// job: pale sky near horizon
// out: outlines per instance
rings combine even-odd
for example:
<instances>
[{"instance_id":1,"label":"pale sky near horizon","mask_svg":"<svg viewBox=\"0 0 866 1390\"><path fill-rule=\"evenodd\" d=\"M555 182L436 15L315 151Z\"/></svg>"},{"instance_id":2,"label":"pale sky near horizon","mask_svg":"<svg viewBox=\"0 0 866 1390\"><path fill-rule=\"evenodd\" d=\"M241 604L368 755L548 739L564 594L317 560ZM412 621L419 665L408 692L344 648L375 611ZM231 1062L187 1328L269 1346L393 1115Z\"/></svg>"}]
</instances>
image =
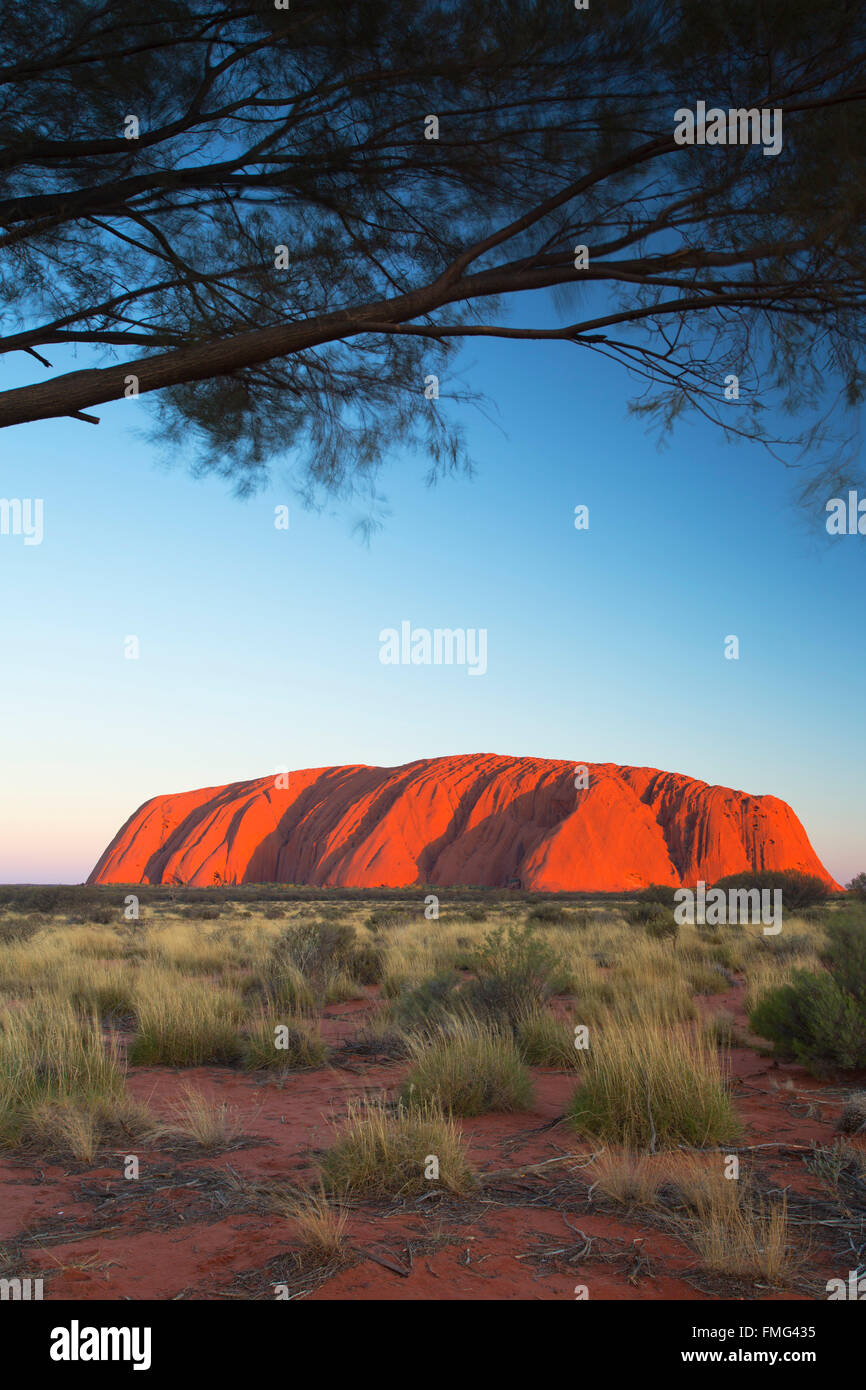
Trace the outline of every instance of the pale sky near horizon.
<instances>
[{"instance_id":1,"label":"pale sky near horizon","mask_svg":"<svg viewBox=\"0 0 866 1390\"><path fill-rule=\"evenodd\" d=\"M137 400L99 408L99 428L71 420L14 427L0 435L1 495L44 499L44 539L37 547L0 535L3 629L0 837L0 882L82 881L124 820L151 795L261 776L274 770L344 763L396 764L438 754L484 752L649 765L789 801L827 868L842 882L866 867L866 748L861 734L866 672L861 615L866 537L830 537L794 504L796 480L755 445L729 445L706 423L682 425L662 452L626 408L630 383L621 367L561 343L478 342L461 357L462 377L496 404L493 417L462 411L478 472L426 487L423 460L396 452L380 481L391 511L367 546L353 531L361 503L306 512L291 492L289 459L277 464L268 489L239 502L224 482L165 468L144 436L149 407ZM379 632L407 620L414 626L487 629L487 673L473 679L463 667L382 665ZM34 380L34 363L22 356L3 384ZM290 505L290 529L274 529L274 506ZM574 530L577 504L590 507L589 530ZM723 657L728 634L740 637L739 661ZM139 660L123 659L127 636L139 638Z\"/></svg>"}]
</instances>

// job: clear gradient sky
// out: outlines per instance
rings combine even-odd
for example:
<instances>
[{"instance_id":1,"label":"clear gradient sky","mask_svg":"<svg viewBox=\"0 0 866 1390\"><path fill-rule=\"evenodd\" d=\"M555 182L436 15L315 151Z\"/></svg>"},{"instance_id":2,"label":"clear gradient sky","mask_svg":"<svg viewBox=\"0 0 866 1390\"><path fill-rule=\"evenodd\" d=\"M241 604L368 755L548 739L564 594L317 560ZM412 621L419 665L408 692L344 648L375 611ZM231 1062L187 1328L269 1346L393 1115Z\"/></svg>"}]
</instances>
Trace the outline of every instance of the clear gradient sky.
<instances>
[{"instance_id":1,"label":"clear gradient sky","mask_svg":"<svg viewBox=\"0 0 866 1390\"><path fill-rule=\"evenodd\" d=\"M0 435L0 496L44 498L45 536L39 547L0 536L3 619L0 743L0 882L81 881L127 816L151 795L265 775L276 769L347 763L396 764L439 754L488 752L655 766L754 793L772 793L793 805L822 861L842 882L866 867L866 741L862 735L866 668L862 616L866 537L829 537L797 510L795 480L756 445L729 446L707 423L681 426L664 452L625 409L631 386L622 367L561 343L475 342L461 356L461 376L497 404L495 420L463 412L478 474L425 487L423 460L396 452L380 481L391 511L367 547L352 530L363 506L342 502L319 514L305 511L291 491L291 458L277 463L269 490L239 502L225 483L165 467L144 435L151 407L137 400L100 407L98 428L69 419L16 427ZM457 666L388 667L379 662L379 631L407 619L415 626L488 629L488 672L476 679ZM4 387L29 381L42 369L24 356L6 372ZM590 506L589 531L574 530L574 507ZM274 529L274 506L291 508L289 531ZM726 635L740 637L740 660L724 660ZM139 637L140 659L124 660L124 638ZM58 370L87 365L57 355Z\"/></svg>"}]
</instances>

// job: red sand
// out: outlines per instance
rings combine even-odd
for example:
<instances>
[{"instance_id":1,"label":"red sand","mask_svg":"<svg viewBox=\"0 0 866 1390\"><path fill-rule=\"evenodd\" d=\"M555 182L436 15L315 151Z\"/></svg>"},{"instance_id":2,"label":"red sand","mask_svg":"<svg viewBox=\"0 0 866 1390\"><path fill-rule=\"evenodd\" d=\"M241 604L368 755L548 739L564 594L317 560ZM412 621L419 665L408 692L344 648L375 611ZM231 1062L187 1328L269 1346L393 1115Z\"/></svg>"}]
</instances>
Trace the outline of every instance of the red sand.
<instances>
[{"instance_id":1,"label":"red sand","mask_svg":"<svg viewBox=\"0 0 866 1390\"><path fill-rule=\"evenodd\" d=\"M270 1213L239 1209L228 1170L245 1179L309 1180L315 1173L315 1154L333 1139L329 1119L341 1116L350 1097L393 1089L405 1074L406 1065L345 1054L345 1065L289 1074L283 1083L215 1066L187 1070L135 1069L130 1074L130 1091L164 1113L188 1082L237 1108L243 1120L243 1143L216 1155L140 1148L140 1182L123 1180L120 1151L114 1164L93 1169L16 1157L0 1162L0 1244L21 1252L20 1274L45 1277L45 1297L77 1300L274 1297L274 1285L286 1280L292 1296L331 1299L573 1299L579 1284L595 1299L700 1299L719 1292L700 1279L697 1258L684 1243L633 1213L608 1211L586 1204L586 1188L571 1186L558 1211L549 1202L577 1159L549 1165L542 1173L514 1174L521 1166L591 1152L563 1123L556 1125L577 1082L571 1075L535 1068L536 1102L531 1113L486 1116L462 1121L474 1164L481 1172L510 1173L468 1200L366 1202L351 1214L348 1236L355 1264L326 1274L296 1265L298 1245L289 1225ZM741 1144L831 1144L841 1101L801 1068L774 1064L740 1047L732 1052L735 1104L746 1128ZM774 1186L820 1195L820 1184L805 1171L798 1153L769 1147L753 1157ZM323 1030L333 1043L353 1030L368 1005L328 1007ZM841 1272L820 1246L810 1254L810 1273L820 1283ZM730 994L705 1001L706 1009L729 1008L742 1020L740 984ZM805 1295L756 1289L725 1296L795 1298ZM576 1258L587 1236L594 1242L586 1259Z\"/></svg>"}]
</instances>

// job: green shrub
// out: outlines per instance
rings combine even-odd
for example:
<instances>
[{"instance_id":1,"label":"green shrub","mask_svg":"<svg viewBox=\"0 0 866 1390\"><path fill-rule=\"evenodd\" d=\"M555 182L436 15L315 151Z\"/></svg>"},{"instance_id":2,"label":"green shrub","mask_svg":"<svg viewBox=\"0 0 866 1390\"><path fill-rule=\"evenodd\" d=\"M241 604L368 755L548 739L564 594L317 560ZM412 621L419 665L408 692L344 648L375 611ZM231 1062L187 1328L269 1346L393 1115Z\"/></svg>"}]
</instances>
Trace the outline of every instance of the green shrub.
<instances>
[{"instance_id":1,"label":"green shrub","mask_svg":"<svg viewBox=\"0 0 866 1390\"><path fill-rule=\"evenodd\" d=\"M555 950L535 936L535 924L528 922L522 927L512 924L497 927L486 934L476 950L473 963L478 977L467 984L461 992L461 1000L467 1008L480 1017L509 1024L514 1027L527 1008L542 1004L552 994L554 977L563 967Z\"/></svg>"},{"instance_id":2,"label":"green shrub","mask_svg":"<svg viewBox=\"0 0 866 1390\"><path fill-rule=\"evenodd\" d=\"M866 872L862 872L857 875L846 885L847 891L860 901L866 901Z\"/></svg>"},{"instance_id":3,"label":"green shrub","mask_svg":"<svg viewBox=\"0 0 866 1390\"><path fill-rule=\"evenodd\" d=\"M764 995L750 1015L750 1026L755 1033L772 1041L774 1055L787 1060L795 1060L822 1071L826 1066L837 1066L845 1070L866 1067L866 1013L861 1005L841 989L831 975L800 971L795 973L792 983L773 990Z\"/></svg>"},{"instance_id":4,"label":"green shrub","mask_svg":"<svg viewBox=\"0 0 866 1390\"><path fill-rule=\"evenodd\" d=\"M648 935L656 939L676 938L679 928L672 910L662 902L652 899L647 899L639 902L627 912L627 920L631 926L641 926Z\"/></svg>"},{"instance_id":5,"label":"green shrub","mask_svg":"<svg viewBox=\"0 0 866 1390\"><path fill-rule=\"evenodd\" d=\"M562 924L568 920L568 913L562 905L554 902L546 902L534 906L529 912L527 921L542 926Z\"/></svg>"},{"instance_id":6,"label":"green shrub","mask_svg":"<svg viewBox=\"0 0 866 1390\"><path fill-rule=\"evenodd\" d=\"M826 956L828 969L841 989L852 996L866 1011L866 922L846 921L830 921L826 928L827 947Z\"/></svg>"},{"instance_id":7,"label":"green shrub","mask_svg":"<svg viewBox=\"0 0 866 1390\"><path fill-rule=\"evenodd\" d=\"M830 922L827 927L826 975L797 970L790 984L770 991L761 998L750 1016L750 1025L755 1032L771 1041L776 1056L799 1061L819 1071L829 1066L848 1070L866 1067L866 922L843 920Z\"/></svg>"},{"instance_id":8,"label":"green shrub","mask_svg":"<svg viewBox=\"0 0 866 1390\"><path fill-rule=\"evenodd\" d=\"M825 902L829 894L829 886L816 875L805 874L794 870L753 871L725 876L717 880L712 886L723 890L727 893L729 889L781 890L783 911L790 913L799 909L819 905Z\"/></svg>"},{"instance_id":9,"label":"green shrub","mask_svg":"<svg viewBox=\"0 0 866 1390\"><path fill-rule=\"evenodd\" d=\"M356 949L351 958L350 968L352 977L364 985L375 985L381 982L384 970L384 958L381 950L372 944L364 944Z\"/></svg>"},{"instance_id":10,"label":"green shrub","mask_svg":"<svg viewBox=\"0 0 866 1390\"><path fill-rule=\"evenodd\" d=\"M672 885L656 884L650 884L635 895L635 900L639 903L649 903L666 907L672 910L676 904L676 887Z\"/></svg>"}]
</instances>

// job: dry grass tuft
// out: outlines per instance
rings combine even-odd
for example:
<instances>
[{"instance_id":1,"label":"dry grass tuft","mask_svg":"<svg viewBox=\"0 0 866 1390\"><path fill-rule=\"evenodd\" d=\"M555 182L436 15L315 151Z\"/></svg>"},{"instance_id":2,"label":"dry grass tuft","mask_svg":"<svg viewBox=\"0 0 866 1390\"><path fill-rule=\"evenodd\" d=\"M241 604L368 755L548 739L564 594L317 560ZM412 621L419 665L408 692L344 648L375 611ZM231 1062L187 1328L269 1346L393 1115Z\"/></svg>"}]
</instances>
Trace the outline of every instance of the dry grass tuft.
<instances>
[{"instance_id":1,"label":"dry grass tuft","mask_svg":"<svg viewBox=\"0 0 866 1390\"><path fill-rule=\"evenodd\" d=\"M331 1192L371 1197L394 1195L415 1196L442 1188L460 1196L470 1192L477 1182L467 1157L462 1135L458 1127L436 1102L423 1102L409 1107L399 1104L391 1109L383 1102L357 1101L350 1103L346 1120L334 1145L321 1159L321 1176L324 1187Z\"/></svg>"}]
</instances>

